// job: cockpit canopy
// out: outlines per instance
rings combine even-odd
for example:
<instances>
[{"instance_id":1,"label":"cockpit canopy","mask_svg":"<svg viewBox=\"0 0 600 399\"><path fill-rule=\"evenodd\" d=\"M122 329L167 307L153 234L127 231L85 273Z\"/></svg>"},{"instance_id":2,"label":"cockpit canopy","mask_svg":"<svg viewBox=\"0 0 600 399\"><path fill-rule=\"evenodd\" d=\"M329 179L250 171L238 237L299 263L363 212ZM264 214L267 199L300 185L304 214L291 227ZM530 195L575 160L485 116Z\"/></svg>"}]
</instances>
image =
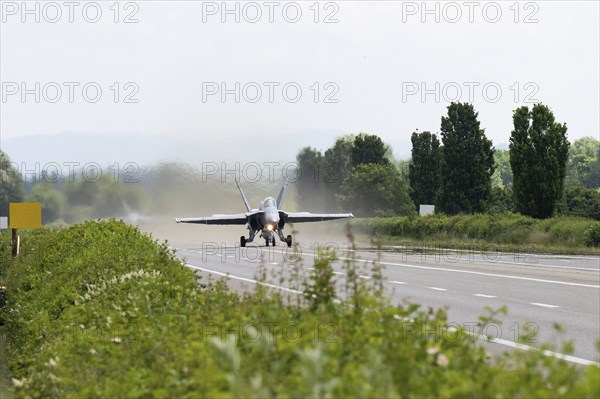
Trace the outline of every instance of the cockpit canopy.
<instances>
[{"instance_id":1,"label":"cockpit canopy","mask_svg":"<svg viewBox=\"0 0 600 399\"><path fill-rule=\"evenodd\" d=\"M275 199L271 197L267 197L263 202L263 208L265 208L276 207L276 203Z\"/></svg>"}]
</instances>

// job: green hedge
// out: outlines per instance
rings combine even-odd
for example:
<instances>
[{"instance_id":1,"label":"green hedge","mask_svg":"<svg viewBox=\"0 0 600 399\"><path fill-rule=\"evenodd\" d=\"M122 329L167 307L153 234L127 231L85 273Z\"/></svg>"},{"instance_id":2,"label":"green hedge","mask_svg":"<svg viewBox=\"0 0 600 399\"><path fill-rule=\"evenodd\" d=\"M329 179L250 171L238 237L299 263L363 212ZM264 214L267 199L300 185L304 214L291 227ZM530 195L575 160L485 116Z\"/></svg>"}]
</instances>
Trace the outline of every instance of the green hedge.
<instances>
[{"instance_id":1,"label":"green hedge","mask_svg":"<svg viewBox=\"0 0 600 399\"><path fill-rule=\"evenodd\" d=\"M243 296L230 291L223 282L197 281L197 276L175 259L170 249L122 222L89 222L58 232L43 230L24 237L23 255L12 265L3 258L1 283L8 286L8 304L0 313L5 322L15 398L92 397L190 397L598 397L600 393L599 368L592 366L583 368L534 352L518 352L492 359L460 329L457 333L431 334L447 323L444 311L420 311L418 305L391 306L382 294L380 269L358 270L355 261L343 265L349 277L344 289L345 299L340 304L331 267L332 254L322 255L307 276L299 258L289 262L280 283L306 293L302 295L275 293L259 286ZM368 281L357 276L371 272L374 277Z\"/></svg>"}]
</instances>

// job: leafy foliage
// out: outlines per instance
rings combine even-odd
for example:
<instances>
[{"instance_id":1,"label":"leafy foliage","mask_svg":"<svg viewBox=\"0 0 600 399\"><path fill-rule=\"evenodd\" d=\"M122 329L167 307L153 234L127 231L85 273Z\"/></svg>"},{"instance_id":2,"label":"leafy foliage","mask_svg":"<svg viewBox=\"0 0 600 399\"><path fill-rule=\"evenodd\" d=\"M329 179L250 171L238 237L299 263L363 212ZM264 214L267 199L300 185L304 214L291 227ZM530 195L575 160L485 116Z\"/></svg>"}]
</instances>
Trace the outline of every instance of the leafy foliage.
<instances>
[{"instance_id":1,"label":"leafy foliage","mask_svg":"<svg viewBox=\"0 0 600 399\"><path fill-rule=\"evenodd\" d=\"M575 140L569 148L566 170L565 187L581 185L586 188L600 188L600 140L588 136Z\"/></svg>"},{"instance_id":2,"label":"leafy foliage","mask_svg":"<svg viewBox=\"0 0 600 399\"><path fill-rule=\"evenodd\" d=\"M394 166L390 164L386 165L378 164L362 164L355 167L342 186L342 193L339 197L342 203L358 215L363 216L409 214L414 212L414 205L410 199L408 185Z\"/></svg>"},{"instance_id":3,"label":"leafy foliage","mask_svg":"<svg viewBox=\"0 0 600 399\"><path fill-rule=\"evenodd\" d=\"M597 220L600 220L600 189L588 189L580 186L565 188L563 200L558 209L560 214L576 216L580 216Z\"/></svg>"},{"instance_id":4,"label":"leafy foliage","mask_svg":"<svg viewBox=\"0 0 600 399\"><path fill-rule=\"evenodd\" d=\"M595 225L590 225L585 234L586 234L585 243L589 246L600 246L600 224L593 224Z\"/></svg>"},{"instance_id":5,"label":"leafy foliage","mask_svg":"<svg viewBox=\"0 0 600 399\"><path fill-rule=\"evenodd\" d=\"M409 166L409 179L411 191L411 196L416 207L422 204L435 204L435 197L439 187L440 161L440 144L436 135L426 131L420 133L414 132L411 137L412 147L412 161Z\"/></svg>"},{"instance_id":6,"label":"leafy foliage","mask_svg":"<svg viewBox=\"0 0 600 399\"><path fill-rule=\"evenodd\" d=\"M361 133L355 137L352 152L352 162L354 167L364 164L376 164L389 165L389 160L385 157L388 149L380 137L376 135L372 135L364 133Z\"/></svg>"},{"instance_id":7,"label":"leafy foliage","mask_svg":"<svg viewBox=\"0 0 600 399\"><path fill-rule=\"evenodd\" d=\"M530 112L526 106L516 109L513 114L514 129L511 134L510 143L510 161L514 177L513 184L513 192L516 209L522 214L538 218L546 218L553 215L557 203L562 195L565 170L569 147L569 143L566 136L567 129L566 125L555 122L554 115L548 107L542 104L535 104Z\"/></svg>"},{"instance_id":8,"label":"leafy foliage","mask_svg":"<svg viewBox=\"0 0 600 399\"><path fill-rule=\"evenodd\" d=\"M452 102L448 108L447 117L442 117L441 128L443 147L443 158L441 172L441 181L437 204L441 211L448 214L483 212L490 198L491 190L491 179L494 169L493 147L491 141L486 138L484 130L480 128L478 117L472 104Z\"/></svg>"},{"instance_id":9,"label":"leafy foliage","mask_svg":"<svg viewBox=\"0 0 600 399\"><path fill-rule=\"evenodd\" d=\"M503 150L495 149L494 154L494 159L495 165L494 172L492 176L492 187L501 187L506 188L511 186L513 178L512 171L510 163L510 156L508 150Z\"/></svg>"},{"instance_id":10,"label":"leafy foliage","mask_svg":"<svg viewBox=\"0 0 600 399\"><path fill-rule=\"evenodd\" d=\"M361 133L357 136L349 135L337 139L333 147L326 150L324 154L315 148L307 147L301 149L296 158L301 174L297 184L297 190L303 209L312 210L341 211L344 206L353 209L362 206L350 202L350 198L356 198L348 189L349 185L356 184L356 176L355 172L358 166L367 165L383 165L393 167L388 158L390 154L390 148L376 135ZM389 203L390 198L380 198L378 202ZM384 210L391 212L396 212L388 206ZM394 185L397 181L391 180L390 184ZM353 183L349 182L354 173ZM393 173L388 176L396 177ZM346 200L340 201L343 197ZM375 198L372 194L370 198Z\"/></svg>"},{"instance_id":11,"label":"leafy foliage","mask_svg":"<svg viewBox=\"0 0 600 399\"><path fill-rule=\"evenodd\" d=\"M316 149L309 147L304 147L297 155L296 159L300 173L297 183L299 199L302 204L309 210L322 208L324 202L322 199L323 186L322 175L322 153Z\"/></svg>"},{"instance_id":12,"label":"leafy foliage","mask_svg":"<svg viewBox=\"0 0 600 399\"><path fill-rule=\"evenodd\" d=\"M8 216L8 204L11 202L21 202L24 197L21 177L17 170L11 162L7 154L0 150L0 216Z\"/></svg>"},{"instance_id":13,"label":"leafy foliage","mask_svg":"<svg viewBox=\"0 0 600 399\"><path fill-rule=\"evenodd\" d=\"M353 142L354 140L353 136L345 136L347 137L338 138L333 146L325 151L322 162L323 166L322 181L325 187L325 195L327 202L324 209L328 211L341 211L337 205L336 195L340 193L342 185L352 171L353 166L352 159L352 154L354 146Z\"/></svg>"},{"instance_id":14,"label":"leafy foliage","mask_svg":"<svg viewBox=\"0 0 600 399\"><path fill-rule=\"evenodd\" d=\"M501 214L515 211L514 210L514 205L512 191L512 187L493 186L492 188L490 200L488 204L487 209L488 213L493 214Z\"/></svg>"}]
</instances>

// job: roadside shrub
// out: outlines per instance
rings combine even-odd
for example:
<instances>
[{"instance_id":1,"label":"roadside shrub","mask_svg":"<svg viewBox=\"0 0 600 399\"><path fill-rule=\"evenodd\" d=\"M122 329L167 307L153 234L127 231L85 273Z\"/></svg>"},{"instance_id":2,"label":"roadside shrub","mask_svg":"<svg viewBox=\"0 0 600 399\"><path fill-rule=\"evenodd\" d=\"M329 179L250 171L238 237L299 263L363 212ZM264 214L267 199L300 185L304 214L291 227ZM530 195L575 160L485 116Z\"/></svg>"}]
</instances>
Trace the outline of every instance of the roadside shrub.
<instances>
[{"instance_id":1,"label":"roadside shrub","mask_svg":"<svg viewBox=\"0 0 600 399\"><path fill-rule=\"evenodd\" d=\"M588 246L600 246L600 222L599 224L590 225L586 232L585 244Z\"/></svg>"}]
</instances>

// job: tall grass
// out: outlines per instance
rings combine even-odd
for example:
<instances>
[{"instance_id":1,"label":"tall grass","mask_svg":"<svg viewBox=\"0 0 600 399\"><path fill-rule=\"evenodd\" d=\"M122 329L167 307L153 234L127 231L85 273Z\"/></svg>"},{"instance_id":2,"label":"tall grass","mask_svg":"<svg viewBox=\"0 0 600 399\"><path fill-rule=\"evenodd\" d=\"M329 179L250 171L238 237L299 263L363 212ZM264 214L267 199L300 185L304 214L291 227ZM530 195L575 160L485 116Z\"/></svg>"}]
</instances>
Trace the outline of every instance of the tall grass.
<instances>
[{"instance_id":1,"label":"tall grass","mask_svg":"<svg viewBox=\"0 0 600 399\"><path fill-rule=\"evenodd\" d=\"M508 248L526 248L542 251L597 253L600 240L595 237L595 231L600 230L600 222L583 218L562 216L541 220L511 213L497 215L483 214L450 216L438 215L387 218L357 219L351 222L357 232L374 236L388 237L388 241L394 242L410 240L444 244L448 246L485 245L494 244Z\"/></svg>"}]
</instances>

